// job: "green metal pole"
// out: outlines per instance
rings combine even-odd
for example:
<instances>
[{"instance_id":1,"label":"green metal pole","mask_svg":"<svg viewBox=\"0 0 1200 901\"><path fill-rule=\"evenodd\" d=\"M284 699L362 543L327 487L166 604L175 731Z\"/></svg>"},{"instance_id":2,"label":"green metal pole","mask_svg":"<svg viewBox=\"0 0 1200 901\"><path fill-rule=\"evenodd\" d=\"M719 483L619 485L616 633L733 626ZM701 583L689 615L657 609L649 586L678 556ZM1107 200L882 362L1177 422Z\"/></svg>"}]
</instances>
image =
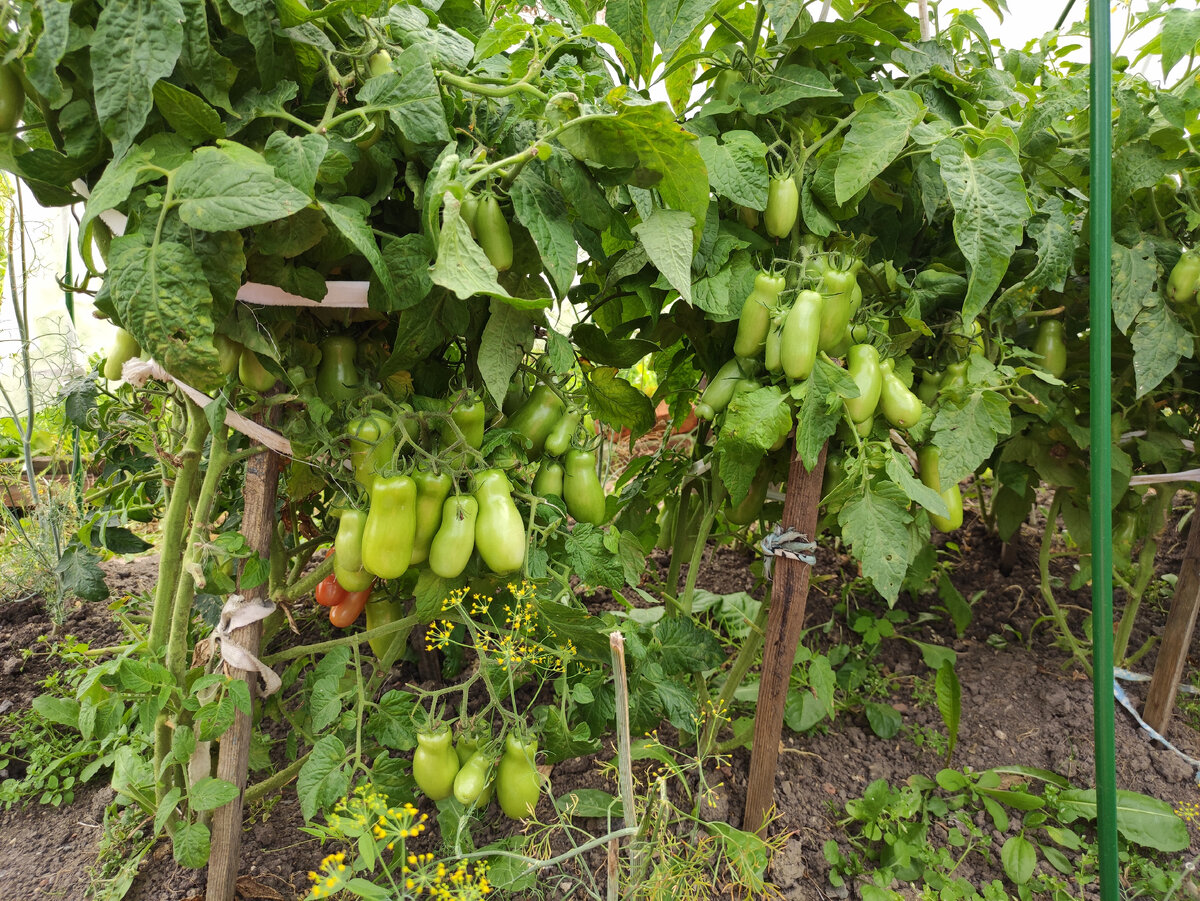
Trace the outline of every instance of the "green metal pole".
<instances>
[{"instance_id":1,"label":"green metal pole","mask_svg":"<svg viewBox=\"0 0 1200 901\"><path fill-rule=\"evenodd\" d=\"M1092 592L1095 774L1097 791L1100 885L1102 901L1119 901L1116 814L1115 733L1114 717L1112 605L1111 372L1111 240L1112 84L1109 4L1093 0L1089 5L1091 45L1090 88L1090 369Z\"/></svg>"}]
</instances>

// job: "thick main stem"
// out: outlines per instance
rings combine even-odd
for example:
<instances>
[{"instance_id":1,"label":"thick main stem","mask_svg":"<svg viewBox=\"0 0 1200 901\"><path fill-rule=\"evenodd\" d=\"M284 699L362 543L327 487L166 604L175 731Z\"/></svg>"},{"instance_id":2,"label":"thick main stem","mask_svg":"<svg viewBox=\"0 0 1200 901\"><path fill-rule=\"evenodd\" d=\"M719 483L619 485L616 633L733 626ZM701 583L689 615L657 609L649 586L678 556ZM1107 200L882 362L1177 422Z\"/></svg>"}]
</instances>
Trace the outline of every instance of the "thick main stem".
<instances>
[{"instance_id":1,"label":"thick main stem","mask_svg":"<svg viewBox=\"0 0 1200 901\"><path fill-rule=\"evenodd\" d=\"M196 482L203 446L209 432L208 422L199 407L190 400L185 400L189 420L187 436L180 457L180 461L161 531L159 572L147 644L152 652L157 652L166 645L175 590L182 568L183 538L187 524L187 516Z\"/></svg>"},{"instance_id":2,"label":"thick main stem","mask_svg":"<svg viewBox=\"0 0 1200 901\"><path fill-rule=\"evenodd\" d=\"M1080 661L1090 675L1091 669L1090 660L1071 631L1065 613L1058 604L1054 596L1049 567L1051 545L1055 531L1055 526L1062 503L1061 489L1055 491L1047 517L1047 524L1040 547L1039 560L1040 587L1043 598L1050 609L1060 634L1067 643L1073 656ZM1098 628L1099 624L1093 623L1093 628Z\"/></svg>"},{"instance_id":3,"label":"thick main stem","mask_svg":"<svg viewBox=\"0 0 1200 901\"><path fill-rule=\"evenodd\" d=\"M701 759L705 758L711 753L722 717L732 704L736 692L743 682L764 642L770 607L770 587L767 596L762 603L752 625L750 634L746 637L732 666L716 702L715 708L710 715L698 744L698 755Z\"/></svg>"}]
</instances>

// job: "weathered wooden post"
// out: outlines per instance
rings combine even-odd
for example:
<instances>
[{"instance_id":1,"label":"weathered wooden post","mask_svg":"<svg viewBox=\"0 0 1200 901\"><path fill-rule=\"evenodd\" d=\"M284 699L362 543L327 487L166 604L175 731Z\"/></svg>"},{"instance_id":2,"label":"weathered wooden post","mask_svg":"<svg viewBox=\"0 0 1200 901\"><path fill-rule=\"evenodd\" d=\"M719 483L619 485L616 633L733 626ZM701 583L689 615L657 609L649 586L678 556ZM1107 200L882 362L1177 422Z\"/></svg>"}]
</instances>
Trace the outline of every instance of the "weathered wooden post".
<instances>
[{"instance_id":1,"label":"weathered wooden post","mask_svg":"<svg viewBox=\"0 0 1200 901\"><path fill-rule=\"evenodd\" d=\"M757 707L747 795L742 829L760 831L774 802L774 783L787 691L802 628L810 580L810 567L806 562L781 556L775 564ZM820 451L813 470L807 470L793 446L781 525L784 530L795 530L814 540L827 450L826 446Z\"/></svg>"}]
</instances>

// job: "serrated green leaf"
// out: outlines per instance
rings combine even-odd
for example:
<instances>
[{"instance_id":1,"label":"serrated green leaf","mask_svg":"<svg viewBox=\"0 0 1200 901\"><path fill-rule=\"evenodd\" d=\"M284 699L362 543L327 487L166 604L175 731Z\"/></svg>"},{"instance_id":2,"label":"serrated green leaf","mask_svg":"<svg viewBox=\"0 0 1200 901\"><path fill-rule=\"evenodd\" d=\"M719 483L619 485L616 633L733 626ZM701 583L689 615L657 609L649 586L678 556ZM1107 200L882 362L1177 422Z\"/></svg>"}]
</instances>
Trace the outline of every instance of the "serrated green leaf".
<instances>
[{"instance_id":1,"label":"serrated green leaf","mask_svg":"<svg viewBox=\"0 0 1200 901\"><path fill-rule=\"evenodd\" d=\"M105 600L109 595L103 572L99 566L99 557L78 544L72 544L66 548L55 567L64 589L72 595L88 601L97 602Z\"/></svg>"},{"instance_id":2,"label":"serrated green leaf","mask_svg":"<svg viewBox=\"0 0 1200 901\"><path fill-rule=\"evenodd\" d=\"M627 183L636 187L655 188L663 200L671 209L690 213L693 218L694 244L699 242L709 204L708 175L696 145L696 138L677 123L667 103L621 104L623 89L618 89L609 99L619 105L616 115L583 119L560 134L557 140L577 159L594 166L616 170Z\"/></svg>"},{"instance_id":3,"label":"serrated green leaf","mask_svg":"<svg viewBox=\"0 0 1200 901\"><path fill-rule=\"evenodd\" d=\"M440 87L434 74L427 43L416 43L393 60L393 71L367 80L358 92L358 98L362 103L385 108L393 123L409 140L419 144L440 144L449 140L450 135L445 116Z\"/></svg>"},{"instance_id":4,"label":"serrated green leaf","mask_svg":"<svg viewBox=\"0 0 1200 901\"><path fill-rule=\"evenodd\" d=\"M228 803L237 797L239 793L237 786L227 781L212 777L206 777L193 784L189 790L189 797L190 807L194 810L202 811L213 810Z\"/></svg>"},{"instance_id":5,"label":"serrated green leaf","mask_svg":"<svg viewBox=\"0 0 1200 901\"><path fill-rule=\"evenodd\" d=\"M543 263L560 296L565 295L575 277L578 250L563 196L549 185L534 167L527 166L513 183L509 192L516 218L532 235Z\"/></svg>"},{"instance_id":6,"label":"serrated green leaf","mask_svg":"<svg viewBox=\"0 0 1200 901\"><path fill-rule=\"evenodd\" d=\"M316 742L308 759L300 770L297 781L297 791L302 813L306 820L312 820L320 810L329 808L349 792L349 775L343 767L347 757L346 747L336 735L326 735Z\"/></svg>"},{"instance_id":7,"label":"serrated green leaf","mask_svg":"<svg viewBox=\"0 0 1200 901\"><path fill-rule=\"evenodd\" d=\"M566 539L564 547L568 561L573 570L586 585L603 586L614 590L622 588L625 582L623 566L619 557L605 547L603 531L588 523L578 523L572 530Z\"/></svg>"},{"instance_id":8,"label":"serrated green leaf","mask_svg":"<svg viewBox=\"0 0 1200 901\"><path fill-rule=\"evenodd\" d=\"M758 210L765 209L769 180L766 164L766 147L758 137L751 132L738 130L722 133L720 143L715 137L707 136L701 137L697 146L708 170L710 182L715 193L726 197L736 203Z\"/></svg>"},{"instance_id":9,"label":"serrated green leaf","mask_svg":"<svg viewBox=\"0 0 1200 901\"><path fill-rule=\"evenodd\" d=\"M926 486L915 477L907 458L893 448L888 456L886 467L887 474L904 492L910 499L919 504L935 516L948 517L948 510L945 502L940 493Z\"/></svg>"},{"instance_id":10,"label":"serrated green leaf","mask_svg":"<svg viewBox=\"0 0 1200 901\"><path fill-rule=\"evenodd\" d=\"M386 236L381 239L381 254L384 267L390 274L395 290L394 294L388 293L378 275L373 275L368 292L368 302L371 308L383 312L399 312L415 307L427 298L433 286L429 273L429 267L432 251L428 238L422 233L411 233L400 237Z\"/></svg>"},{"instance_id":11,"label":"serrated green leaf","mask_svg":"<svg viewBox=\"0 0 1200 901\"><path fill-rule=\"evenodd\" d=\"M902 503L877 494L869 488L861 496L846 503L838 514L838 521L842 528L843 537L850 543L854 557L862 563L863 575L870 579L881 595L890 602L895 602L911 557L909 552L910 542L906 527L912 518Z\"/></svg>"},{"instance_id":12,"label":"serrated green leaf","mask_svg":"<svg viewBox=\"0 0 1200 901\"><path fill-rule=\"evenodd\" d=\"M725 654L718 639L709 631L701 627L692 620L679 617L667 617L654 626L654 633L661 647L661 654L655 658L667 675L680 675L701 672L720 666L725 660Z\"/></svg>"},{"instance_id":13,"label":"serrated green leaf","mask_svg":"<svg viewBox=\"0 0 1200 901\"><path fill-rule=\"evenodd\" d=\"M981 463L990 456L1000 437L1009 433L1012 427L1008 401L996 391L980 390L975 392L958 405L948 402L940 406L932 425L935 445L940 449L939 472L943 484L954 484L974 472Z\"/></svg>"},{"instance_id":14,"label":"serrated green leaf","mask_svg":"<svg viewBox=\"0 0 1200 901\"><path fill-rule=\"evenodd\" d=\"M206 231L232 231L286 217L304 208L311 202L309 197L278 177L264 159L246 148L235 152L230 149L238 145L227 145L223 148L203 147L196 150L192 159L176 172L175 186L180 218L188 225ZM262 164L251 164L251 154Z\"/></svg>"},{"instance_id":15,"label":"serrated green leaf","mask_svg":"<svg viewBox=\"0 0 1200 901\"><path fill-rule=\"evenodd\" d=\"M502 404L518 366L526 354L532 349L535 337L534 327L539 321L544 322L544 314L535 315L515 308L494 297L490 303L490 314L483 330L476 362L485 386L498 407Z\"/></svg>"},{"instance_id":16,"label":"serrated green leaf","mask_svg":"<svg viewBox=\"0 0 1200 901\"><path fill-rule=\"evenodd\" d=\"M617 369L609 367L602 367L591 370L587 375L586 382L589 409L598 420L614 428L620 429L627 428L631 430L632 436L636 438L652 429L656 420L653 406L647 396L636 388L627 380L617 375Z\"/></svg>"},{"instance_id":17,"label":"serrated green leaf","mask_svg":"<svg viewBox=\"0 0 1200 901\"><path fill-rule=\"evenodd\" d=\"M152 88L157 81L170 75L179 57L183 44L183 11L178 0L120 0L108 4L100 11L90 43L90 66L93 82L97 118L113 145L112 159L120 159L132 144L143 127L153 106Z\"/></svg>"},{"instance_id":18,"label":"serrated green leaf","mask_svg":"<svg viewBox=\"0 0 1200 901\"><path fill-rule=\"evenodd\" d=\"M645 250L648 257L687 303L691 303L692 296L691 275L691 263L693 255L692 227L695 221L690 214L674 210L655 209L648 219L632 228Z\"/></svg>"},{"instance_id":19,"label":"serrated green leaf","mask_svg":"<svg viewBox=\"0 0 1200 901\"><path fill-rule=\"evenodd\" d=\"M647 19L657 43L662 49L663 62L668 62L692 35L707 19L712 7L709 0L646 0Z\"/></svg>"},{"instance_id":20,"label":"serrated green leaf","mask_svg":"<svg viewBox=\"0 0 1200 901\"><path fill-rule=\"evenodd\" d=\"M181 866L196 869L204 866L208 861L210 850L210 833L208 827L199 823L181 823L172 838L174 860Z\"/></svg>"},{"instance_id":21,"label":"serrated green leaf","mask_svg":"<svg viewBox=\"0 0 1200 901\"><path fill-rule=\"evenodd\" d=\"M1158 296L1151 294L1152 302L1138 315L1131 341L1134 353L1134 366L1138 398L1142 397L1159 385L1169 375L1175 371L1180 359L1193 357L1194 341L1192 334Z\"/></svg>"},{"instance_id":22,"label":"serrated green leaf","mask_svg":"<svg viewBox=\"0 0 1200 901\"><path fill-rule=\"evenodd\" d=\"M843 407L842 398L858 396L857 385L845 370L819 357L815 367L806 384L804 396L796 420L796 447L805 467L811 471L815 466L822 447L833 434L842 418Z\"/></svg>"},{"instance_id":23,"label":"serrated green leaf","mask_svg":"<svg viewBox=\"0 0 1200 901\"><path fill-rule=\"evenodd\" d=\"M224 137L225 131L219 113L203 99L187 90L168 81L159 81L153 88L154 104L173 130L194 144Z\"/></svg>"},{"instance_id":24,"label":"serrated green leaf","mask_svg":"<svg viewBox=\"0 0 1200 901\"><path fill-rule=\"evenodd\" d=\"M961 139L953 136L934 146L931 156L938 165L954 210L954 232L957 243L969 265L967 294L963 302L962 319L970 322L984 309L1003 278L1014 250L1021 243L1024 227L1032 212L1019 160L1009 145L998 138L985 138L971 154Z\"/></svg>"},{"instance_id":25,"label":"serrated green leaf","mask_svg":"<svg viewBox=\"0 0 1200 901\"><path fill-rule=\"evenodd\" d=\"M277 176L310 197L315 189L318 171L329 149L328 140L323 135L311 134L300 136L290 136L278 131L271 134L266 143L263 153L265 161L272 166Z\"/></svg>"},{"instance_id":26,"label":"serrated green leaf","mask_svg":"<svg viewBox=\"0 0 1200 901\"><path fill-rule=\"evenodd\" d=\"M907 143L910 131L924 116L925 108L920 96L910 91L896 90L876 93L858 112L839 152L834 177L834 187L837 204L847 203L890 165Z\"/></svg>"},{"instance_id":27,"label":"serrated green leaf","mask_svg":"<svg viewBox=\"0 0 1200 901\"><path fill-rule=\"evenodd\" d=\"M840 99L843 93L836 88L824 73L809 67L787 63L765 77L761 93L744 91L740 98L746 111L752 115L763 115L799 100Z\"/></svg>"},{"instance_id":28,"label":"serrated green leaf","mask_svg":"<svg viewBox=\"0 0 1200 901\"><path fill-rule=\"evenodd\" d=\"M938 707L947 730L948 744L946 755L946 763L950 760L956 745L961 715L961 689L953 663L947 660L939 667L935 680L935 690Z\"/></svg>"}]
</instances>

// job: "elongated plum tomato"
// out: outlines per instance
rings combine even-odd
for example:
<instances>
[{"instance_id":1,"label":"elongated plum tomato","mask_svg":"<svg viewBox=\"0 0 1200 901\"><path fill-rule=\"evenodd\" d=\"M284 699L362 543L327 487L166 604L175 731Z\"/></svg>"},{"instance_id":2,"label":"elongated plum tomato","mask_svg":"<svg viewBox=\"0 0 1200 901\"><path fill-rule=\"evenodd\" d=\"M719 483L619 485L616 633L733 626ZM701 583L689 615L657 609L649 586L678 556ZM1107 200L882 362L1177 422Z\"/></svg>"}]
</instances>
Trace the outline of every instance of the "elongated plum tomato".
<instances>
[{"instance_id":1,"label":"elongated plum tomato","mask_svg":"<svg viewBox=\"0 0 1200 901\"><path fill-rule=\"evenodd\" d=\"M475 498L468 495L460 495L446 499L443 505L441 524L431 543L428 559L430 569L439 577L448 579L458 577L466 567L474 550L476 523L479 507Z\"/></svg>"},{"instance_id":2,"label":"elongated plum tomato","mask_svg":"<svg viewBox=\"0 0 1200 901\"><path fill-rule=\"evenodd\" d=\"M522 739L511 733L505 739L505 749L497 770L496 791L502 810L510 819L522 819L532 816L541 794L542 779L536 768L537 741L533 739Z\"/></svg>"},{"instance_id":3,"label":"elongated plum tomato","mask_svg":"<svg viewBox=\"0 0 1200 901\"><path fill-rule=\"evenodd\" d=\"M768 190L768 199L764 217L767 232L771 237L780 238L788 236L797 220L799 205L799 192L795 179L790 176L771 179Z\"/></svg>"},{"instance_id":4,"label":"elongated plum tomato","mask_svg":"<svg viewBox=\"0 0 1200 901\"><path fill-rule=\"evenodd\" d=\"M475 546L485 565L498 575L519 571L524 562L526 547L525 525L511 496L511 483L502 471L492 469L476 474L476 488L474 494L479 511L475 526Z\"/></svg>"},{"instance_id":5,"label":"elongated plum tomato","mask_svg":"<svg viewBox=\"0 0 1200 901\"><path fill-rule=\"evenodd\" d=\"M331 625L340 628L346 628L355 622L362 613L370 594L370 588L359 591L348 592L344 600L330 608L329 617Z\"/></svg>"},{"instance_id":6,"label":"elongated plum tomato","mask_svg":"<svg viewBox=\"0 0 1200 901\"><path fill-rule=\"evenodd\" d=\"M413 778L417 785L428 798L436 802L446 799L452 794L455 778L459 770L459 762L452 743L452 736L448 726L436 732L417 732L417 746L413 758Z\"/></svg>"}]
</instances>

